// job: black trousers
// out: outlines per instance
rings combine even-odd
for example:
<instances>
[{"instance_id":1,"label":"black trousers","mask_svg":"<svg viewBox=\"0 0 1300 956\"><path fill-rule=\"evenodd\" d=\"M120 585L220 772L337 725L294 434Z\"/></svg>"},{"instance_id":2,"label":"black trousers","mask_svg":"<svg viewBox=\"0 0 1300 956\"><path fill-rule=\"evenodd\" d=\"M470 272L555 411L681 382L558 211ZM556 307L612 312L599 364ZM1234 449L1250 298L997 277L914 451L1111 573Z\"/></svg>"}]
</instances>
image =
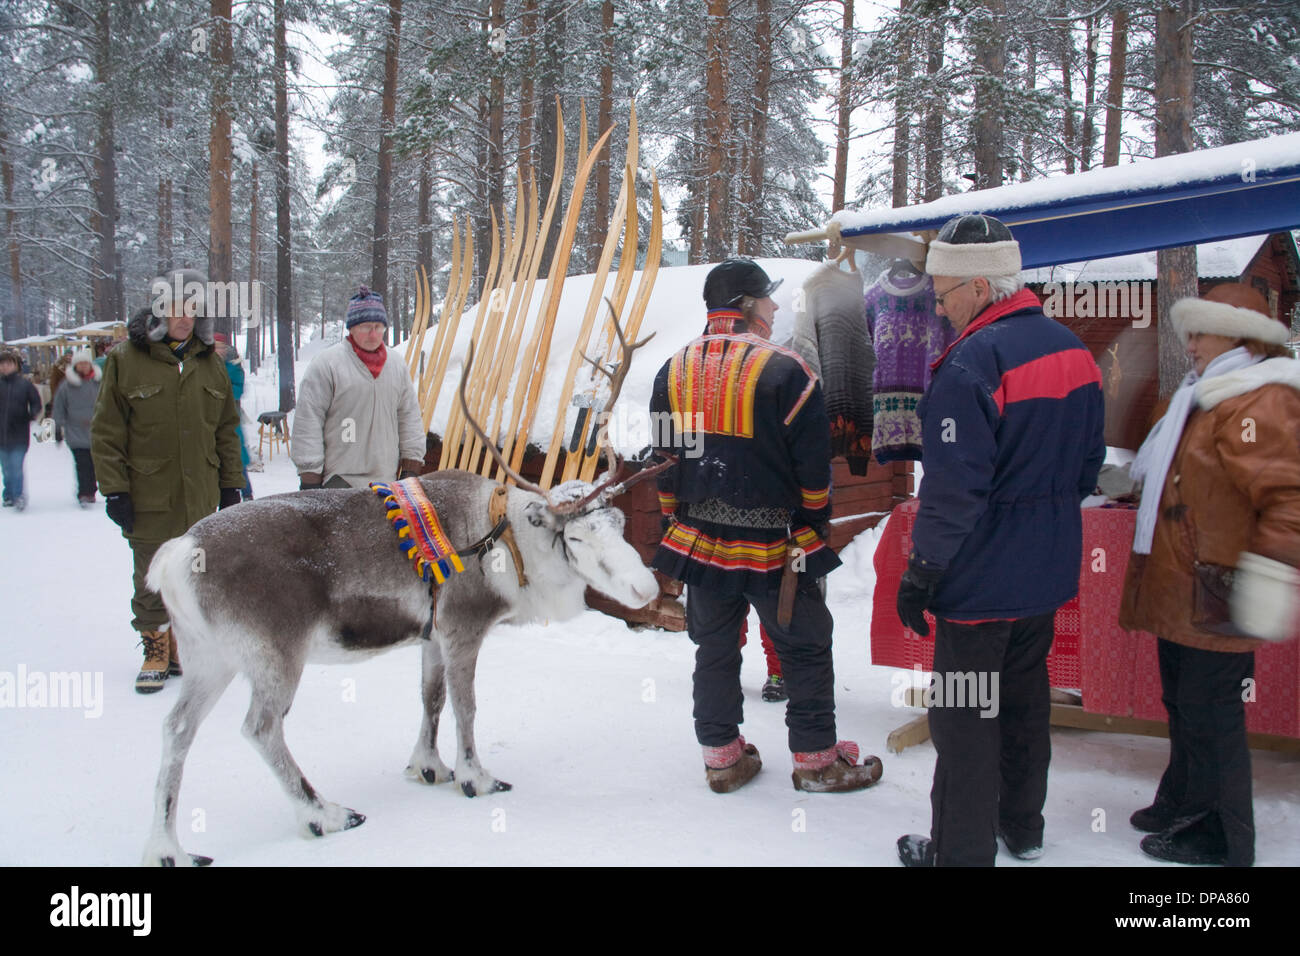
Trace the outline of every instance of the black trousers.
<instances>
[{"instance_id":1,"label":"black trousers","mask_svg":"<svg viewBox=\"0 0 1300 956\"><path fill-rule=\"evenodd\" d=\"M96 482L91 452L89 448L71 448L75 464L79 498L94 498L96 491Z\"/></svg>"},{"instance_id":2,"label":"black trousers","mask_svg":"<svg viewBox=\"0 0 1300 956\"><path fill-rule=\"evenodd\" d=\"M1163 702L1169 716L1170 760L1157 789L1155 805L1172 812L1176 817L1198 819L1192 828L1226 849L1228 866L1250 866L1254 861L1252 771L1245 724L1245 682L1254 676L1255 653L1226 653L1197 649L1160 639L1157 643Z\"/></svg>"},{"instance_id":3,"label":"black trousers","mask_svg":"<svg viewBox=\"0 0 1300 956\"><path fill-rule=\"evenodd\" d=\"M967 625L938 619L929 723L937 758L931 795L933 840L936 866L992 866L996 857L996 833L999 827L1016 846L1041 845L1050 753L1050 692L1046 662L1053 638L1054 612L1020 620Z\"/></svg>"},{"instance_id":4,"label":"black trousers","mask_svg":"<svg viewBox=\"0 0 1300 956\"><path fill-rule=\"evenodd\" d=\"M790 628L781 628L777 620L778 591L729 595L694 586L687 587L686 616L690 638L697 646L694 680L694 714L697 739L702 746L724 746L737 738L743 718L743 697L740 683L741 653L739 644L740 628L752 604L772 641L781 662L788 698L785 716L791 753L828 749L836 743L832 641L833 619L814 580L797 590Z\"/></svg>"}]
</instances>

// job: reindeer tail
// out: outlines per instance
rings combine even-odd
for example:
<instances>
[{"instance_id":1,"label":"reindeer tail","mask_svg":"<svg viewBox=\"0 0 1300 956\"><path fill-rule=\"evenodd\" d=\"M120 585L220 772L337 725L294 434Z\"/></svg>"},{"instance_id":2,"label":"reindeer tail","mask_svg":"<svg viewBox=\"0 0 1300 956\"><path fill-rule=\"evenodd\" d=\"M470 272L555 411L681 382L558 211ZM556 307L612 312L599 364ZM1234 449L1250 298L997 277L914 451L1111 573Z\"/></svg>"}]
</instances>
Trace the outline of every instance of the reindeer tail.
<instances>
[{"instance_id":1,"label":"reindeer tail","mask_svg":"<svg viewBox=\"0 0 1300 956\"><path fill-rule=\"evenodd\" d=\"M193 575L197 569L194 562L202 560L201 549L197 549L197 539L189 533L162 543L151 562L146 577L147 587L161 595L174 627L187 634L194 634L202 630L203 617L196 598Z\"/></svg>"}]
</instances>

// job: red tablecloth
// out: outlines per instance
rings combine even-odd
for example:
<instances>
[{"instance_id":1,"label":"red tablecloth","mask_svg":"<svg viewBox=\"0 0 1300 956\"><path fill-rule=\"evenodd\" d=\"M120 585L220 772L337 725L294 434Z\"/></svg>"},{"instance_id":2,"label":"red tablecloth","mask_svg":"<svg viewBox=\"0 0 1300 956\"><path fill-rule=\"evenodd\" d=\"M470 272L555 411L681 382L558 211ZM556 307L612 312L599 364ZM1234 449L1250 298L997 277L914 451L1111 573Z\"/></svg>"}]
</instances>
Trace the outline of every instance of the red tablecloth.
<instances>
[{"instance_id":1,"label":"red tablecloth","mask_svg":"<svg viewBox=\"0 0 1300 956\"><path fill-rule=\"evenodd\" d=\"M1116 624L1136 515L1133 509L1083 509L1083 557L1079 596L1057 612L1054 645L1047 661L1051 686L1080 689L1085 711L1163 721L1167 719L1162 703L1155 639L1150 633L1125 631ZM876 580L871 631L872 663L928 671L933 663L934 642L903 627L896 613L896 593L908 559L918 502L914 497L894 508L875 553ZM1255 700L1247 703L1247 730L1300 738L1300 641L1294 640L1265 646L1256 652Z\"/></svg>"}]
</instances>

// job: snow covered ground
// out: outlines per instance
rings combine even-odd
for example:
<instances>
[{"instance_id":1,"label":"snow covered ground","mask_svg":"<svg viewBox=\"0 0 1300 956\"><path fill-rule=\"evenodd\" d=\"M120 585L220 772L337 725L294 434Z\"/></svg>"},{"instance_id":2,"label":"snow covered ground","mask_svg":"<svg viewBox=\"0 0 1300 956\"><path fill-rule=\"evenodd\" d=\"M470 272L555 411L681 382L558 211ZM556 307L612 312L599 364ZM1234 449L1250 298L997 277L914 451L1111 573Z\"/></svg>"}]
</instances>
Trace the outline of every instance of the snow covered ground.
<instances>
[{"instance_id":1,"label":"snow covered ground","mask_svg":"<svg viewBox=\"0 0 1300 956\"><path fill-rule=\"evenodd\" d=\"M248 696L242 679L231 686L197 735L181 792L181 843L226 865L420 865L456 861L480 864L895 865L894 842L900 833L928 831L933 750L927 743L896 755L885 752L885 735L915 714L890 705L898 671L869 664L873 532L867 532L844 553L846 566L830 576L830 603L836 619L836 687L840 732L884 759L884 778L873 790L851 795L801 795L790 784L782 705L761 702L764 661L756 640L745 649L746 736L762 750L766 768L751 785L722 797L708 791L690 720L692 646L686 635L634 630L593 611L560 625L500 628L485 644L478 672L478 738L485 765L515 790L469 800L451 785L427 787L403 776L420 720L418 648L402 649L358 666L308 666L287 725L287 740L309 779L325 796L368 814L364 827L318 840L298 835L287 798L239 730ZM72 456L65 448L34 444L26 462L31 507L0 514L0 576L4 597L0 672L90 672L103 691L93 708L0 708L4 753L0 782L0 865L126 865L138 860L150 822L162 719L177 695L173 685L150 697L135 694L132 683L141 658L129 623L130 559L126 544L99 508L82 512L74 501ZM999 858L1000 865L1146 866L1126 816L1148 802L1164 764L1167 742L1143 737L1055 730L1045 857L1034 865ZM1295 758L1254 752L1259 865L1300 865L1300 779ZM253 482L259 496L297 487L289 460L279 455ZM446 712L442 753L449 760L454 719ZM1100 809L1106 829L1093 829Z\"/></svg>"}]
</instances>

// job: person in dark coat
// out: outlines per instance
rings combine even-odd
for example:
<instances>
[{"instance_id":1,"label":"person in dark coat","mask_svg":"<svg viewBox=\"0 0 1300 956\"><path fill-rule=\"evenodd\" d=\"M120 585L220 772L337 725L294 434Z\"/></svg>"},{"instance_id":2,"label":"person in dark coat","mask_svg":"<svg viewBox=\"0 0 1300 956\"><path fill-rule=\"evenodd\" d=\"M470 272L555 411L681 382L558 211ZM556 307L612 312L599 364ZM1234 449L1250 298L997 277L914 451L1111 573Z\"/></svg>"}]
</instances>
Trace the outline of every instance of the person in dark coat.
<instances>
[{"instance_id":1,"label":"person in dark coat","mask_svg":"<svg viewBox=\"0 0 1300 956\"><path fill-rule=\"evenodd\" d=\"M90 430L103 372L93 364L93 354L89 348L80 350L73 355L62 384L53 401L53 418L66 437L68 446L73 454L76 472L78 501L83 508L95 504L96 483L91 450Z\"/></svg>"},{"instance_id":2,"label":"person in dark coat","mask_svg":"<svg viewBox=\"0 0 1300 956\"><path fill-rule=\"evenodd\" d=\"M136 681L136 690L144 694L160 690L168 675L180 675L177 641L160 596L144 584L148 566L159 546L218 509L238 504L244 483L237 432L238 415L225 367L214 351L213 318L204 314L206 276L194 270L184 270L155 281L154 288L181 286L184 296L161 295L128 322L128 339L109 352L91 430L93 462L109 518L119 525L131 546L134 560L133 627L140 633L146 659Z\"/></svg>"},{"instance_id":3,"label":"person in dark coat","mask_svg":"<svg viewBox=\"0 0 1300 956\"><path fill-rule=\"evenodd\" d=\"M43 408L39 393L33 384L21 373L22 359L15 349L0 351L0 470L3 474L3 506L24 510L27 502L24 485L24 462L30 443L30 425L40 417Z\"/></svg>"},{"instance_id":4,"label":"person in dark coat","mask_svg":"<svg viewBox=\"0 0 1300 956\"><path fill-rule=\"evenodd\" d=\"M1041 856L1050 747L1047 655L1052 642L1055 611L1077 594L1082 548L1081 500L1092 493L1105 454L1102 376L1090 353L1072 332L1044 315L1039 299L1020 282L1020 247L1004 224L988 215L966 215L949 221L930 246L925 270L933 276L937 306L960 334L935 365L935 374L919 406L925 469L909 564L896 597L900 620L920 635L930 634L924 611L936 618L935 652L928 714L937 758L931 797L931 837L903 836L897 844L904 865L993 865L999 834L1012 855L1026 860Z\"/></svg>"},{"instance_id":5,"label":"person in dark coat","mask_svg":"<svg viewBox=\"0 0 1300 956\"><path fill-rule=\"evenodd\" d=\"M740 631L752 605L779 654L788 698L787 719L795 789L817 792L855 790L872 785L882 774L878 757L859 764L856 743L837 740L831 646L832 620L816 581L841 563L824 540L830 517L830 431L819 381L799 356L768 341L776 306L769 294L777 287L752 259L729 259L713 269L705 281L706 332L674 355L657 373L651 403L651 419L667 426L654 428L658 451L680 455L677 464L658 475L659 497L668 524L652 566L687 585L687 626L697 650L694 683L695 731L704 752L707 783L716 793L730 792L749 782L762 766L757 749L738 734L742 716ZM779 600L784 581L789 601Z\"/></svg>"}]
</instances>

